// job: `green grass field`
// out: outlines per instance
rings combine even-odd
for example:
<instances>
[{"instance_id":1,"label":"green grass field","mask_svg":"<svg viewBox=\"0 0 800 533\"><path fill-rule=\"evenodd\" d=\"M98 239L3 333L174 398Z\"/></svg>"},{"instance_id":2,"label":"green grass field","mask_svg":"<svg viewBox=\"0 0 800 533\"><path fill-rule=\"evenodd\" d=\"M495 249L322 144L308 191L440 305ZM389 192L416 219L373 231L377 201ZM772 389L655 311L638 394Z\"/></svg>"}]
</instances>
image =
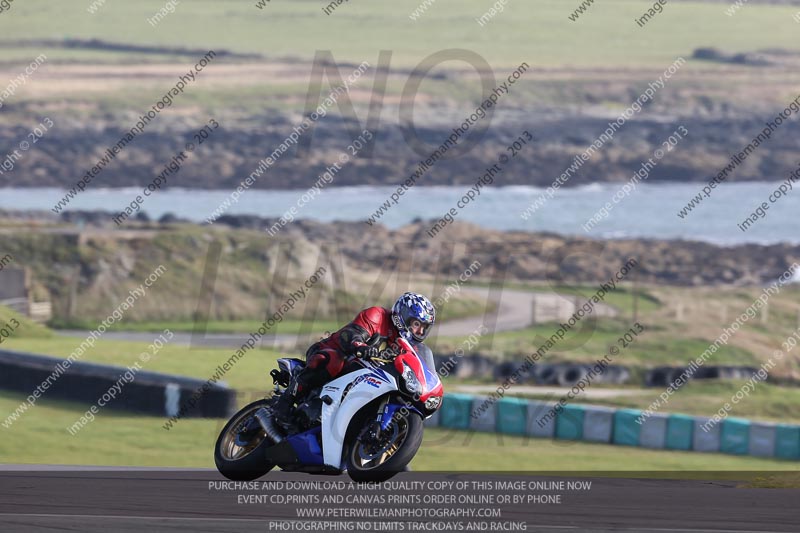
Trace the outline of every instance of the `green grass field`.
<instances>
[{"instance_id":1,"label":"green grass field","mask_svg":"<svg viewBox=\"0 0 800 533\"><path fill-rule=\"evenodd\" d=\"M432 53L449 48L466 48L478 52L495 68L515 66L524 61L537 66L644 66L665 67L680 55L687 56L697 47L714 46L736 52L779 47L797 49L795 7L749 4L739 17L727 17L719 3L688 2L670 3L659 16L642 29L634 21L653 3L648 1L606 0L591 7L576 23L567 19L580 1L547 0L534 2L513 2L483 27L475 21L493 6L489 0L438 0L416 22L408 16L422 1L395 3L355 1L342 5L328 17L323 11L324 1L274 1L259 11L254 0L200 1L182 3L154 28L146 22L165 4L162 0L144 0L137 2L108 2L94 14L87 13L88 0L47 1L30 0L15 3L13 9L4 14L3 41L44 38L97 38L116 42L226 50L308 60L316 50L331 50L338 61L376 61L380 50L393 50L393 65L410 68ZM102 54L71 50L46 50L51 59L79 59L97 61ZM4 60L29 58L31 50L12 48L3 51ZM108 60L115 62L132 54L108 54ZM769 28L769 31L751 31L755 28Z\"/></svg>"},{"instance_id":2,"label":"green grass field","mask_svg":"<svg viewBox=\"0 0 800 533\"><path fill-rule=\"evenodd\" d=\"M709 341L701 338L681 337L676 335L674 329L655 326L644 317L639 320L646 328L644 332L626 347L621 347L618 341L632 326L630 318L598 320L593 328L590 322L582 323L565 336L547 355L548 362L563 360L593 362L608 352L610 346L617 346L621 352L613 358L613 363L641 367L670 364L683 365L700 355L709 346ZM539 338L542 344L559 329L558 323L546 323L520 330L494 334L493 351L508 353L527 354L535 352L538 347L535 339ZM714 356L714 364L755 364L758 360L754 354L736 346L727 345L720 348Z\"/></svg>"},{"instance_id":3,"label":"green grass field","mask_svg":"<svg viewBox=\"0 0 800 533\"><path fill-rule=\"evenodd\" d=\"M9 339L20 338L49 338L53 336L53 333L45 327L36 323L5 306L0 306L0 325L10 332L10 337L2 339L1 343L6 344L11 342Z\"/></svg>"},{"instance_id":4,"label":"green grass field","mask_svg":"<svg viewBox=\"0 0 800 533\"><path fill-rule=\"evenodd\" d=\"M502 286L506 289L574 296L578 296L584 299L588 299L599 290L600 285L593 286L589 285L551 285L538 282L529 283L517 282L507 282ZM616 308L624 315L632 315L634 304L634 295L632 285L620 283L615 289L607 293L604 297L603 302ZM639 287L637 291L637 301L638 311L644 313L654 311L662 307L659 301L646 287ZM470 283L475 286L490 286L489 282L475 281Z\"/></svg>"},{"instance_id":5,"label":"green grass field","mask_svg":"<svg viewBox=\"0 0 800 533\"><path fill-rule=\"evenodd\" d=\"M612 344L621 349L613 362L641 369L661 365L684 365L700 356L730 324L753 303L760 293L759 288L726 288L646 287L641 289L637 318L646 330L625 347L620 345L619 338L632 327L634 321L631 288L630 284L606 295L605 301L619 310L618 317L599 319L593 328L585 318L547 353L547 362L562 360L591 362L607 353ZM800 291L794 287L788 287L770 300L767 315L762 313L748 320L706 363L718 365L735 364L757 366L766 361L799 326L797 300ZM520 330L496 333L492 338L491 353L518 359L536 351L542 340L551 337L559 328L559 323L542 323ZM796 375L800 368L800 356L792 352L774 372L778 375ZM558 292L568 294L576 291L584 296L593 292L590 287L559 287ZM515 289L553 291L550 287L519 283Z\"/></svg>"},{"instance_id":6,"label":"green grass field","mask_svg":"<svg viewBox=\"0 0 800 533\"><path fill-rule=\"evenodd\" d=\"M165 321L122 322L117 329L126 331L139 332L161 332L165 329L169 329L174 332L193 332L196 326L193 320L163 320ZM278 323L270 329L270 334L296 334L310 330L314 333L322 333L326 331L334 331L341 327L339 323L332 320L316 320L312 323L307 323L301 320L287 319ZM208 321L205 328L206 333L247 333L255 331L262 325L263 320L233 320L229 321L215 320ZM97 322L89 321L73 321L66 323L60 323L61 329L85 329L90 330L96 327Z\"/></svg>"},{"instance_id":7,"label":"green grass field","mask_svg":"<svg viewBox=\"0 0 800 533\"><path fill-rule=\"evenodd\" d=\"M216 367L228 359L236 350L193 348L166 344L159 352L143 369L151 371L177 374L204 379L214 374ZM274 351L257 349L248 351L224 378L231 387L244 390L271 389L272 382L268 372L276 366L276 360L281 355ZM82 356L80 360L126 367L137 361L139 354L146 350L148 344L139 342L109 341L101 339ZM83 339L68 337L57 337L46 339L13 339L3 344L6 349L57 356L66 357L78 347ZM153 338L158 337L159 333L153 333Z\"/></svg>"}]
</instances>

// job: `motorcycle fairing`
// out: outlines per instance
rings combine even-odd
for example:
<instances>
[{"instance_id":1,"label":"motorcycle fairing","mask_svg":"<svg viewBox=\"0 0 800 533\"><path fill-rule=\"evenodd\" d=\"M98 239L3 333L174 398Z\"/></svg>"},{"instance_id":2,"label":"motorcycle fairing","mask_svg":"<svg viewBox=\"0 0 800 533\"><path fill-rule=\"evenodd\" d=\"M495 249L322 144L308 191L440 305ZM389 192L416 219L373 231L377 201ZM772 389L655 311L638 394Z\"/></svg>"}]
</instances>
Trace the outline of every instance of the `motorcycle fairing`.
<instances>
[{"instance_id":1,"label":"motorcycle fairing","mask_svg":"<svg viewBox=\"0 0 800 533\"><path fill-rule=\"evenodd\" d=\"M323 386L320 397L328 397L333 401L323 403L322 419L323 456L325 465L335 468L344 469L342 453L344 445L344 441L350 422L357 412L361 408L371 401L381 396L398 390L397 383L394 377L379 368L364 368L344 375Z\"/></svg>"},{"instance_id":2,"label":"motorcycle fairing","mask_svg":"<svg viewBox=\"0 0 800 533\"><path fill-rule=\"evenodd\" d=\"M424 403L430 396L443 396L443 387L439 378L438 374L430 369L426 363L412 351L409 344L409 351L398 356L394 361L395 368L398 373L402 375L405 365L409 367L415 375L422 387L422 390L419 395L419 400Z\"/></svg>"},{"instance_id":3,"label":"motorcycle fairing","mask_svg":"<svg viewBox=\"0 0 800 533\"><path fill-rule=\"evenodd\" d=\"M294 358L281 358L277 360L280 369L284 370L288 372L290 376L300 371L305 365L301 360Z\"/></svg>"},{"instance_id":4,"label":"motorcycle fairing","mask_svg":"<svg viewBox=\"0 0 800 533\"><path fill-rule=\"evenodd\" d=\"M323 454L318 441L318 437L321 431L321 427L317 426L305 432L288 437L287 440L296 454L298 461L307 465L323 465Z\"/></svg>"},{"instance_id":5,"label":"motorcycle fairing","mask_svg":"<svg viewBox=\"0 0 800 533\"><path fill-rule=\"evenodd\" d=\"M403 405L396 403L391 402L387 404L380 421L381 425L381 430L386 430L389 426L394 415L404 407L410 411L418 413L421 417L425 418L425 414L421 413L417 408L411 405Z\"/></svg>"}]
</instances>

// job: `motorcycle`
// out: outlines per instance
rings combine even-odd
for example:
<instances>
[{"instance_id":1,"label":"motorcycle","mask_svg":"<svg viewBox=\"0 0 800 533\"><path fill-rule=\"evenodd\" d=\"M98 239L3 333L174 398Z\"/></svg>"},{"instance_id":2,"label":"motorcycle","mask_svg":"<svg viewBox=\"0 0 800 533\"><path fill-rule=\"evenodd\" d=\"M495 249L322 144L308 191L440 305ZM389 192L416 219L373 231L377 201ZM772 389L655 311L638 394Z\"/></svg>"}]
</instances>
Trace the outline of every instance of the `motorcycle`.
<instances>
[{"instance_id":1,"label":"motorcycle","mask_svg":"<svg viewBox=\"0 0 800 533\"><path fill-rule=\"evenodd\" d=\"M296 358L283 358L278 360L279 369L270 371L276 388L274 396L248 404L232 417L222 430L215 445L215 463L220 473L230 480L250 481L263 476L276 466L285 471L337 475L346 471L353 481L385 481L406 468L417 452L423 438L423 420L433 415L440 407L443 397L443 386L435 370L432 352L423 343L414 345L401 338L391 348L375 334L369 341L370 345L380 344L378 358L356 358L346 373L308 394L295 409L289 429L281 428L272 418L272 407L283 390L288 387L293 375L301 371L306 363Z\"/></svg>"}]
</instances>

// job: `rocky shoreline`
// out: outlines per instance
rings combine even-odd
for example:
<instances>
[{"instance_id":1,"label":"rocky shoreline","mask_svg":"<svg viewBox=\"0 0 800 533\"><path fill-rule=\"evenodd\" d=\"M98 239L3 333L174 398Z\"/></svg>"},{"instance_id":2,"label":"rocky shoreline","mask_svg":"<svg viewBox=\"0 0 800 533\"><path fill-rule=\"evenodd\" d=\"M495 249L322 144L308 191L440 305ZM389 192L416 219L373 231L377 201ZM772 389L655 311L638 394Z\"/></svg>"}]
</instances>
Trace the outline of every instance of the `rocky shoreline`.
<instances>
[{"instance_id":1,"label":"rocky shoreline","mask_svg":"<svg viewBox=\"0 0 800 533\"><path fill-rule=\"evenodd\" d=\"M631 121L618 131L613 142L597 151L590 161L563 185L567 187L596 182L625 182L679 126L689 130L689 140L669 155L650 173L649 182L704 181L724 168L731 154L741 151L764 126L761 117L710 119L677 117ZM527 123L496 122L472 150L457 158L437 161L433 170L418 181L418 185L465 185L474 181L475 169L494 164L524 129L536 137L536 142L516 152L516 157L492 186L525 185L547 187L573 164L576 156L586 150L608 126L608 117L528 116ZM206 146L193 153L185 168L170 178L167 186L206 189L234 189L281 143L296 122L291 115L273 114L253 118L263 126L256 132L219 119L223 127ZM114 144L126 133L115 124L99 120L90 128L78 125L53 131L35 150L23 155L13 171L14 187L75 187L75 180L91 168L105 148ZM92 187L123 187L147 185L192 134L192 127L177 119L165 129L150 131L125 148L124 154L88 186ZM312 186L321 172L344 152L355 124L333 117L314 134L312 152L299 156L290 151L252 185L257 189L300 189ZM360 156L342 169L330 186L383 185L400 183L413 173L423 158L405 143L400 126L384 123L376 133L375 150L371 157ZM747 164L730 177L729 181L774 181L780 179L796 160L795 140L800 134L800 123L787 123L769 143L756 149ZM23 126L0 129L0 143L11 147L28 133ZM431 149L448 138L451 129L427 127L423 134Z\"/></svg>"},{"instance_id":2,"label":"rocky shoreline","mask_svg":"<svg viewBox=\"0 0 800 533\"><path fill-rule=\"evenodd\" d=\"M152 235L188 232L195 235L198 229L205 229L205 240L224 239L234 248L257 241L267 248L277 243L287 243L296 252L310 257L297 259L300 264L315 260L323 249L333 250L352 266L364 271L405 269L456 279L475 259L481 262L480 276L489 279L505 279L509 281L540 281L558 283L598 283L609 280L630 258L639 263L626 279L642 283L677 286L756 286L772 283L794 263L800 261L800 245L789 244L720 246L698 241L639 239L599 240L546 233L489 230L464 222L455 222L445 234L431 240L424 234L431 221L418 221L394 230L376 224L366 231L363 222L322 223L310 220L296 220L273 238L264 231L278 220L274 218L224 215L212 226L199 225L168 215L157 221L147 221L145 216L129 223L124 230L116 230L107 212L68 212L56 217L53 213L0 211L0 251L25 234L50 233L55 226L68 238L70 233L119 242L119 246L130 246L137 249L152 245ZM10 228L24 226L26 231L14 233ZM133 245L138 234L142 242ZM205 253L198 244L197 254Z\"/></svg>"}]
</instances>

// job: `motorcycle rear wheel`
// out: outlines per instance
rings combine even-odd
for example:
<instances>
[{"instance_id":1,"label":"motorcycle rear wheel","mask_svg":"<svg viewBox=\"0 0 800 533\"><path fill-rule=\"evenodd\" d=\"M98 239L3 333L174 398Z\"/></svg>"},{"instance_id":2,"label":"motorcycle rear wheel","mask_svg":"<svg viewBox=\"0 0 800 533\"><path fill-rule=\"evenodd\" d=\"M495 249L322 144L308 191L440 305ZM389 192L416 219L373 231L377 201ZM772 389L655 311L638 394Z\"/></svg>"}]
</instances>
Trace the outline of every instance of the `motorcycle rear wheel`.
<instances>
[{"instance_id":1,"label":"motorcycle rear wheel","mask_svg":"<svg viewBox=\"0 0 800 533\"><path fill-rule=\"evenodd\" d=\"M219 472L228 479L236 481L249 481L254 480L264 475L272 469L275 465L266 460L265 450L274 444L259 425L257 429L243 447L235 441L239 431L253 416L256 411L261 408L270 408L272 400L262 399L247 405L232 417L222 430L216 442L214 456L216 465Z\"/></svg>"}]
</instances>

